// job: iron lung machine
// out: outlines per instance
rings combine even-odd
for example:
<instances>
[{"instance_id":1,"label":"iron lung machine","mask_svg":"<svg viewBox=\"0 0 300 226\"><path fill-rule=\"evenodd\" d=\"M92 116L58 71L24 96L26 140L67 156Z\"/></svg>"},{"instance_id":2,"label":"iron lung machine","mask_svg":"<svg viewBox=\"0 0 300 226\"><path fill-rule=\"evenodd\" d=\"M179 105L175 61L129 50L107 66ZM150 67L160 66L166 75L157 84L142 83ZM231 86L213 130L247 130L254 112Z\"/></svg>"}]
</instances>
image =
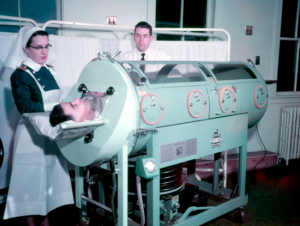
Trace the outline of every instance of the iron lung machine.
<instances>
[{"instance_id":1,"label":"iron lung machine","mask_svg":"<svg viewBox=\"0 0 300 226\"><path fill-rule=\"evenodd\" d=\"M91 202L112 214L114 222L121 225L199 225L233 210L239 210L243 219L242 207L249 201L245 191L247 130L260 121L266 111L268 100L268 91L264 80L259 72L253 67L241 62L175 62L158 62L116 61L107 53L102 53L85 67L66 101L79 97L86 90L104 92L110 87L111 93L104 106L102 113L102 119L87 136L57 140L57 144L66 158L80 169L94 165L111 172L113 176L110 196L117 198L117 203L111 202L110 207L105 206L103 197L96 201L83 194L82 183L77 181L76 197L81 197L82 203ZM219 166L222 162L222 152L237 147L239 151L238 182L234 188L225 188L219 178ZM195 169L196 159L212 154L215 156L213 183L197 179ZM217 196L221 196L228 201L212 206L205 197L206 193ZM182 176L184 168L187 173L186 179ZM82 127L89 127L89 121ZM77 206L84 208L81 204L77 202Z\"/></svg>"}]
</instances>

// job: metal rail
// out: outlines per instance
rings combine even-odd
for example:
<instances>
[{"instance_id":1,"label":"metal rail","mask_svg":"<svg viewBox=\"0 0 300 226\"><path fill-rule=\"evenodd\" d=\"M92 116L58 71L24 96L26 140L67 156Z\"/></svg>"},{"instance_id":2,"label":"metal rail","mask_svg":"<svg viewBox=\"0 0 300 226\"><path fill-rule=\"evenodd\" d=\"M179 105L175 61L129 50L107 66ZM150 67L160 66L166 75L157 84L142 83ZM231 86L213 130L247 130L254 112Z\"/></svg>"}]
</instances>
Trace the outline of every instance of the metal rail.
<instances>
[{"instance_id":1,"label":"metal rail","mask_svg":"<svg viewBox=\"0 0 300 226\"><path fill-rule=\"evenodd\" d=\"M230 59L231 37L228 31L224 29L216 28L153 28L153 33L160 34L183 35L188 35L200 37L212 37L215 35L211 33L194 33L197 32L222 32L226 34L227 40L227 61L231 60ZM41 28L45 29L48 27L55 27L60 28L60 25L77 26L83 28L87 28L87 27L99 30L122 31L127 31L131 33L135 31L131 27L111 25L100 24L88 23L72 22L68 21L50 20L43 24ZM0 15L0 19L4 19L11 20L28 22L32 23L36 26L40 26L34 20L27 18L4 16ZM23 25L19 23L5 22L0 21L0 24L7 25Z\"/></svg>"},{"instance_id":2,"label":"metal rail","mask_svg":"<svg viewBox=\"0 0 300 226\"><path fill-rule=\"evenodd\" d=\"M28 18L15 17L9 16L0 15L0 19L4 19L9 20L19 21L31 23L36 26L40 26L33 20ZM0 23L0 24L7 25L22 25L24 24L16 23L7 22L5 23Z\"/></svg>"}]
</instances>

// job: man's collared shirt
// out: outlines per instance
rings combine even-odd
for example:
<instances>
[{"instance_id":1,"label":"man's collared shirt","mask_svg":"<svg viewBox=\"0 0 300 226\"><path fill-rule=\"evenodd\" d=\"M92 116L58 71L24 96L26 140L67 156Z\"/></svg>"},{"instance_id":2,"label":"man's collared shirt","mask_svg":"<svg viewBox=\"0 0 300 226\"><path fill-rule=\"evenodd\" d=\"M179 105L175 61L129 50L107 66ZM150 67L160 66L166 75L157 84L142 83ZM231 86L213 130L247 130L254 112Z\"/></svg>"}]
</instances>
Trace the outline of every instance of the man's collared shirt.
<instances>
[{"instance_id":1,"label":"man's collared shirt","mask_svg":"<svg viewBox=\"0 0 300 226\"><path fill-rule=\"evenodd\" d=\"M145 60L148 61L170 61L171 59L171 57L163 51L162 50L150 47L149 47L147 51L145 53ZM138 51L136 48L131 51L125 53L120 56L120 59L124 61L141 61L141 56L142 52Z\"/></svg>"}]
</instances>

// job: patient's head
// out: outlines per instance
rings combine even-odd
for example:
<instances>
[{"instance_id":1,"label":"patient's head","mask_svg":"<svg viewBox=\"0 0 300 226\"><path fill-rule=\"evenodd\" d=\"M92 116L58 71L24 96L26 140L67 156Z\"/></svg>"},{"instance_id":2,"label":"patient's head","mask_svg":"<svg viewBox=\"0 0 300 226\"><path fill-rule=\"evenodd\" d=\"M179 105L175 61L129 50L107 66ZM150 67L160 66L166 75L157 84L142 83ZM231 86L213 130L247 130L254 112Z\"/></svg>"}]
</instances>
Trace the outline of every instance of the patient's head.
<instances>
[{"instance_id":1,"label":"patient's head","mask_svg":"<svg viewBox=\"0 0 300 226\"><path fill-rule=\"evenodd\" d=\"M50 115L50 123L53 127L65 121L72 120L75 122L80 122L86 120L90 120L93 118L94 112L89 101L82 99L75 98L72 102L62 102L54 107Z\"/></svg>"},{"instance_id":2,"label":"patient's head","mask_svg":"<svg viewBox=\"0 0 300 226\"><path fill-rule=\"evenodd\" d=\"M91 102L107 95L106 93L91 91L87 91L81 99L76 98L71 102L62 102L54 107L50 115L50 123L53 127L61 123L69 120L73 120L75 122L79 122L87 120L91 120L94 118L95 110L96 108L96 111L100 112L98 108L94 106L93 108Z\"/></svg>"}]
</instances>

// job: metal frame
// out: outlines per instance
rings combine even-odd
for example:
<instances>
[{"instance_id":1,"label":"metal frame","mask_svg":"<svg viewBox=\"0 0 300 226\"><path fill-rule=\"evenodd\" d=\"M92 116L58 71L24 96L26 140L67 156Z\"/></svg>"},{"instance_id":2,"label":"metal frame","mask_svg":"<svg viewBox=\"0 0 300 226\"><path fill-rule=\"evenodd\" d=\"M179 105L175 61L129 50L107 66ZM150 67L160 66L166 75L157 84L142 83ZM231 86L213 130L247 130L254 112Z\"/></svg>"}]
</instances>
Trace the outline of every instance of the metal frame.
<instances>
[{"instance_id":1,"label":"metal frame","mask_svg":"<svg viewBox=\"0 0 300 226\"><path fill-rule=\"evenodd\" d=\"M174 134L164 142L170 130L174 130L173 126L158 128L158 133L153 133L147 145L147 156L144 158L155 158L158 169L188 161L188 175L187 182L198 186L200 190L210 193L217 196L220 195L229 200L217 206L193 207L189 207L176 221L174 225L183 226L190 226L192 225L197 226L205 223L219 216L246 205L248 201L248 197L245 193L246 175L247 143L248 123L248 114L240 114L242 115L228 116L231 117L235 117L237 125L241 126L243 128L238 135L238 137L232 133L228 126L228 117L223 117L215 119L210 119L193 123L189 125L181 125L178 130L185 134L189 131L189 135L181 139L188 139L194 137L200 137L199 134L203 134L198 142L202 144L197 147L197 154L183 159L173 160L161 163L160 155L161 145L170 142L176 142L181 135L178 136ZM214 171L214 178L212 184L198 180L195 175L195 161L197 157L202 154L199 146L204 148L210 146L204 144L210 142L208 137L211 131L208 131L206 135L204 134L208 124L213 126L210 127L225 130L222 145L218 148L210 147L210 153L214 154L219 153L225 150L230 146L239 148L238 186L237 196L232 196L233 190L224 187L222 188L219 187L219 159L215 158ZM168 225L160 221L160 210L157 206L157 203L160 203L160 175L159 175L147 180L147 217L147 221L146 225ZM195 215L188 215L192 212L198 210L205 210L205 211ZM123 221L120 225L127 225ZM202 132L200 128L205 128Z\"/></svg>"},{"instance_id":2,"label":"metal frame","mask_svg":"<svg viewBox=\"0 0 300 226\"><path fill-rule=\"evenodd\" d=\"M226 34L227 40L227 61L231 60L230 59L231 37L228 31L224 29L214 28L153 28L153 33L161 34L184 35L191 35L201 37L201 36L210 37L214 36L214 34L206 33L194 33L199 31L210 32L222 32ZM72 28L73 30L75 26L81 28L93 28L99 30L123 31L127 31L133 33L132 27L120 26L114 26L102 24L86 23L77 22L63 21L55 20L51 20L44 23L41 27L44 29L51 27L56 27L60 28L59 24L60 25L74 26ZM34 24L36 27L42 25L37 23L33 20L28 18L13 17L0 15L0 19L29 22ZM0 21L0 25L23 25L19 23L4 22Z\"/></svg>"},{"instance_id":3,"label":"metal frame","mask_svg":"<svg viewBox=\"0 0 300 226\"><path fill-rule=\"evenodd\" d=\"M16 25L24 25L22 22L21 24L20 21L24 22L32 23L33 25L38 26L39 26L38 23L37 24L34 20L27 18L16 17L8 16L0 15L0 19L12 20L17 21L18 21L20 22L6 22L4 24L1 20L0 23L2 25L7 25L11 26Z\"/></svg>"}]
</instances>

